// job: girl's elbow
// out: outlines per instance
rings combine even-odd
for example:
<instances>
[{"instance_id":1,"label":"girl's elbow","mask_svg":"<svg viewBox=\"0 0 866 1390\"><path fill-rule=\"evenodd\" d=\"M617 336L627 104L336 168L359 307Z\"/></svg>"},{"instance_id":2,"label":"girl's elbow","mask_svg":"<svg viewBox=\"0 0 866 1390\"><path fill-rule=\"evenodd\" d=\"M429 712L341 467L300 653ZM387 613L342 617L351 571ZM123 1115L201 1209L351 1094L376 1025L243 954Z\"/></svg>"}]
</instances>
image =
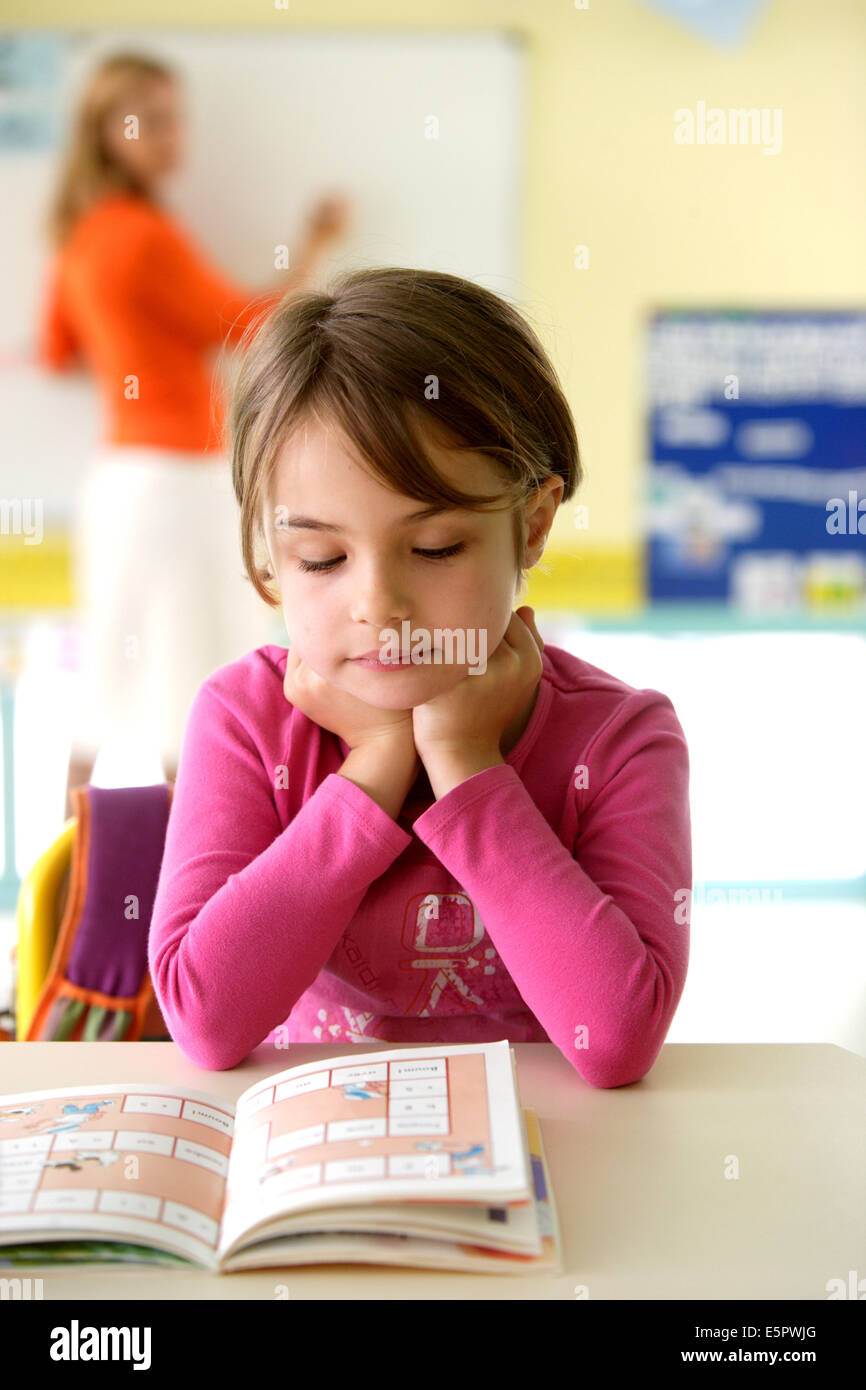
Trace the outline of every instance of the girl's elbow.
<instances>
[{"instance_id":1,"label":"girl's elbow","mask_svg":"<svg viewBox=\"0 0 866 1390\"><path fill-rule=\"evenodd\" d=\"M198 997L190 982L180 978L177 949L150 952L149 965L153 990L171 1039L189 1060L202 1069L211 1071L226 1070L238 1064L246 1054L238 1051L237 1044L214 1027L214 1008L205 999Z\"/></svg>"},{"instance_id":2,"label":"girl's elbow","mask_svg":"<svg viewBox=\"0 0 866 1390\"><path fill-rule=\"evenodd\" d=\"M229 1041L216 1035L198 1022L194 1023L161 1005L161 1009L173 1041L189 1061L202 1070L211 1071L230 1070L244 1060L247 1050L232 1046Z\"/></svg>"},{"instance_id":3,"label":"girl's elbow","mask_svg":"<svg viewBox=\"0 0 866 1390\"><path fill-rule=\"evenodd\" d=\"M223 1049L207 1044L203 1046L199 1041L194 1044L182 1048L189 1060L201 1069L209 1071L220 1071L232 1069L241 1063L247 1054L244 1050L240 1055L227 1052Z\"/></svg>"},{"instance_id":4,"label":"girl's elbow","mask_svg":"<svg viewBox=\"0 0 866 1390\"><path fill-rule=\"evenodd\" d=\"M595 1089L613 1089L633 1084L643 1079L651 1069L655 1059L648 1064L643 1061L637 1062L627 1062L619 1056L590 1063L586 1058L582 1060L569 1058L572 1066L585 1083Z\"/></svg>"},{"instance_id":5,"label":"girl's elbow","mask_svg":"<svg viewBox=\"0 0 866 1390\"><path fill-rule=\"evenodd\" d=\"M598 1076L584 1078L594 1089L614 1089L630 1085L640 1081L651 1071L652 1063L648 1066L642 1065L635 1067L613 1067Z\"/></svg>"},{"instance_id":6,"label":"girl's elbow","mask_svg":"<svg viewBox=\"0 0 866 1390\"><path fill-rule=\"evenodd\" d=\"M613 1089L633 1084L643 1079L652 1070L662 1049L667 1032L667 1027L660 1033L636 1037L634 1032L604 1039L601 1043L578 1050L572 1046L571 1051L563 1049L565 1057L585 1082L596 1089Z\"/></svg>"}]
</instances>

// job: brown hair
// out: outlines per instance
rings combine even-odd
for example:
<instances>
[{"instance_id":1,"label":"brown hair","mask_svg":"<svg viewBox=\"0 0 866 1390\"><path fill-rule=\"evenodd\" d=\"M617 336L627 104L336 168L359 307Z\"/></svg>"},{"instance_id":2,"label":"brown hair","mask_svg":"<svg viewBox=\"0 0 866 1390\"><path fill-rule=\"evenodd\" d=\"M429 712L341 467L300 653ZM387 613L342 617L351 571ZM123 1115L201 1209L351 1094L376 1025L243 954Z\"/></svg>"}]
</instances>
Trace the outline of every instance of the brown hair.
<instances>
[{"instance_id":1,"label":"brown hair","mask_svg":"<svg viewBox=\"0 0 866 1390\"><path fill-rule=\"evenodd\" d=\"M308 415L335 423L384 485L418 501L483 510L496 501L514 509L516 589L525 581L525 538L521 504L546 477L559 476L566 483L561 501L569 500L583 479L574 421L555 372L532 328L514 308L491 291L454 274L410 268L365 268L342 275L329 293L294 291L247 328L227 417L234 490L241 509L240 524L244 566L258 594L274 608L281 600L265 586L273 577L266 555L260 565L255 556L279 450ZM424 451L423 426L446 447L489 455L503 474L503 490L493 494L468 494L448 485Z\"/></svg>"},{"instance_id":2,"label":"brown hair","mask_svg":"<svg viewBox=\"0 0 866 1390\"><path fill-rule=\"evenodd\" d=\"M121 52L104 59L91 74L78 101L47 217L46 232L54 250L61 248L78 220L96 200L107 194L128 193L147 198L149 193L132 172L120 165L107 148L103 136L104 121L116 108L129 100L132 90L145 79L177 80L177 73L166 63L133 53Z\"/></svg>"}]
</instances>

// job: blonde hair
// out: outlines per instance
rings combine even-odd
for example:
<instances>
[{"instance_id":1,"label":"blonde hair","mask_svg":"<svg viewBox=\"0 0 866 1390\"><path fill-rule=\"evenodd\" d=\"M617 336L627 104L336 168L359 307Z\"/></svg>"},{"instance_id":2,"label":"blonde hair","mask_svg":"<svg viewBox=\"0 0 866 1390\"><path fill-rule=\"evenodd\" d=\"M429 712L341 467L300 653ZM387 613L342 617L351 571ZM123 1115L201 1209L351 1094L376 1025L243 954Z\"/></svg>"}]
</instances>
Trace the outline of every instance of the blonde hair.
<instances>
[{"instance_id":1,"label":"blonde hair","mask_svg":"<svg viewBox=\"0 0 866 1390\"><path fill-rule=\"evenodd\" d=\"M248 326L227 416L233 485L239 505L243 561L252 585L269 606L278 607L281 598L266 585L274 577L266 556L256 558L256 546L265 541L262 523L280 450L308 416L336 424L383 484L418 501L480 510L497 501L512 508L517 588L524 583L526 546L521 504L547 477L560 476L565 485L561 501L570 500L583 477L575 425L556 373L533 330L516 309L488 289L453 274L410 268L382 267L344 273L329 292L292 292ZM502 474L503 490L492 494L465 493L447 483L424 450L424 429L445 447L488 455Z\"/></svg>"},{"instance_id":2,"label":"blonde hair","mask_svg":"<svg viewBox=\"0 0 866 1390\"><path fill-rule=\"evenodd\" d=\"M132 53L121 52L102 60L89 77L75 111L46 221L46 232L53 249L60 250L77 221L97 199L112 193L127 193L147 198L149 193L132 171L122 166L107 149L103 136L104 121L114 110L128 100L132 89L144 81L156 79L174 81L179 76L167 63Z\"/></svg>"}]
</instances>

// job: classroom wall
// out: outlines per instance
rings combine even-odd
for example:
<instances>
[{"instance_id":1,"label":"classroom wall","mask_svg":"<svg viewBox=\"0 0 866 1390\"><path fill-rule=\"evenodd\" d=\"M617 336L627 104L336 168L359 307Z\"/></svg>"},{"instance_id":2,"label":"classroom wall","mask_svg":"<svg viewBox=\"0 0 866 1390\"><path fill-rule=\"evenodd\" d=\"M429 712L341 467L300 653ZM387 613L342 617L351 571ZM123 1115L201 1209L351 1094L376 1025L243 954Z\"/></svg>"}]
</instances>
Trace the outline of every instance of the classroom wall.
<instances>
[{"instance_id":1,"label":"classroom wall","mask_svg":"<svg viewBox=\"0 0 866 1390\"><path fill-rule=\"evenodd\" d=\"M181 76L187 121L183 166L162 192L167 205L205 257L253 296L274 279L274 245L298 252L312 211L327 190L350 195L350 227L307 278L307 289L325 289L339 275L366 265L408 265L473 276L492 290L511 295L517 270L517 209L522 203L525 47L507 31L308 30L276 35L265 29L100 28L0 36L0 182L8 209L0 221L0 398L3 492L42 502L45 526L39 545L0 545L0 588L4 609L66 610L74 603L71 541L82 482L105 423L103 395L89 371L50 372L32 360L53 253L44 229L72 119L89 78L105 56L129 49L165 60ZM435 113L443 129L428 140L428 113Z\"/></svg>"},{"instance_id":2,"label":"classroom wall","mask_svg":"<svg viewBox=\"0 0 866 1390\"><path fill-rule=\"evenodd\" d=\"M413 0L290 0L288 9L229 0L125 0L122 20L130 25L304 28L507 28L524 37L530 64L521 305L553 356L575 414L588 479L580 494L557 518L547 562L565 545L579 557L556 560L557 579L536 576L530 602L564 591L597 608L626 605L638 599L643 439L641 350L644 316L653 307L719 305L798 307L864 305L866 86L862 80L866 14L862 0L778 0L769 4L742 45L722 50L639 0L589 0L587 9L565 0L443 0L434 5ZM775 155L758 146L677 144L674 111L710 106L782 109L782 145ZM3 0L5 28L68 27L68 7L59 0ZM77 0L75 27L117 25L117 8L106 0ZM575 503L588 507L588 529L575 528ZM588 268L574 268L576 245L588 247Z\"/></svg>"}]
</instances>

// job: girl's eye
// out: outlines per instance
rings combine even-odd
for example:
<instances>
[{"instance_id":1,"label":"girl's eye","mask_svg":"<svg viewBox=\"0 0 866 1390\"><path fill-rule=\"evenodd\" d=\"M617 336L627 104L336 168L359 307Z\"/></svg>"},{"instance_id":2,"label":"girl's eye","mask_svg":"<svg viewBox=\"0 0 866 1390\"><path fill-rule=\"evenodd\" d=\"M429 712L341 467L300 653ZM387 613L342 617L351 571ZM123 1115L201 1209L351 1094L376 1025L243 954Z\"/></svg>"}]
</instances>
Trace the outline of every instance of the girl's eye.
<instances>
[{"instance_id":1,"label":"girl's eye","mask_svg":"<svg viewBox=\"0 0 866 1390\"><path fill-rule=\"evenodd\" d=\"M453 545L436 550L427 550L420 549L415 552L432 560L448 558L460 552L465 548L464 543L460 542ZM338 557L328 561L311 561L299 559L299 567L306 572L317 572L330 571L340 563L344 557Z\"/></svg>"}]
</instances>

